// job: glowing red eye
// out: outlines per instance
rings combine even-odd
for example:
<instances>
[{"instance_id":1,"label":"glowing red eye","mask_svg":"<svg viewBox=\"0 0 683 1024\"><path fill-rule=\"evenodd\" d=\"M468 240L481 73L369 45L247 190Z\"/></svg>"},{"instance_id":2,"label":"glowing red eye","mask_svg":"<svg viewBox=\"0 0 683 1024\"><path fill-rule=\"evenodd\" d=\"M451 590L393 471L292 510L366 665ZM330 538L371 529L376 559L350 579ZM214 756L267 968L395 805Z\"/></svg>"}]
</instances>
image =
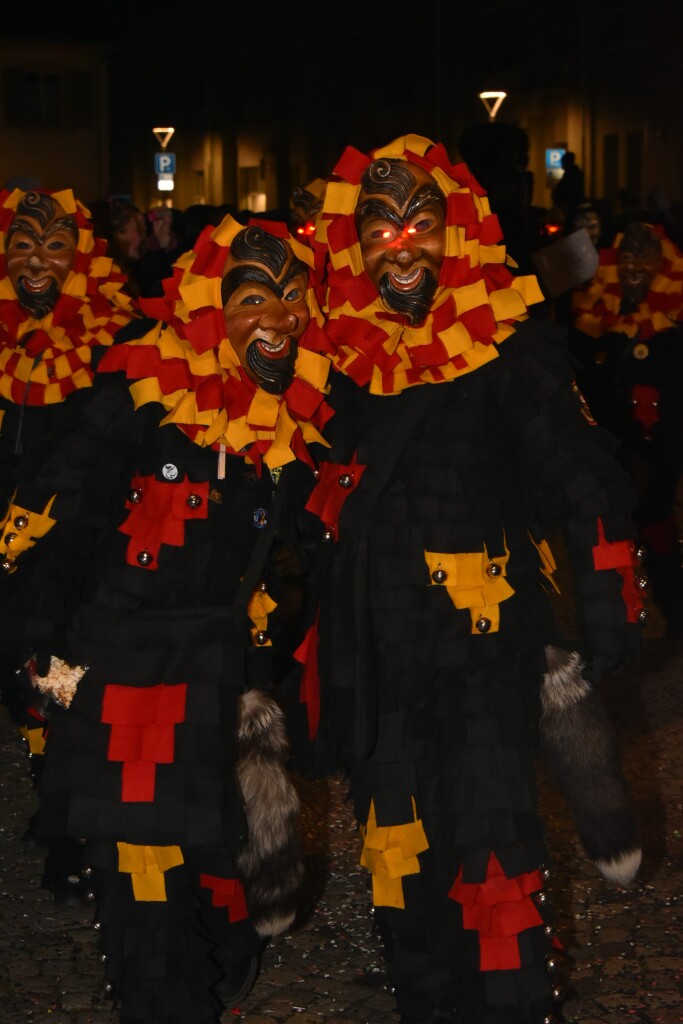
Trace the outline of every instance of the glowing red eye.
<instances>
[{"instance_id":1,"label":"glowing red eye","mask_svg":"<svg viewBox=\"0 0 683 1024\"><path fill-rule=\"evenodd\" d=\"M386 230L382 232L382 237L383 239L387 239L391 238L392 234L390 230Z\"/></svg>"},{"instance_id":2,"label":"glowing red eye","mask_svg":"<svg viewBox=\"0 0 683 1024\"><path fill-rule=\"evenodd\" d=\"M411 227L407 228L407 234L409 234L411 235L416 233L416 228L414 227Z\"/></svg>"},{"instance_id":3,"label":"glowing red eye","mask_svg":"<svg viewBox=\"0 0 683 1024\"><path fill-rule=\"evenodd\" d=\"M296 230L296 233L300 235L304 234L304 228L300 227L299 226Z\"/></svg>"}]
</instances>

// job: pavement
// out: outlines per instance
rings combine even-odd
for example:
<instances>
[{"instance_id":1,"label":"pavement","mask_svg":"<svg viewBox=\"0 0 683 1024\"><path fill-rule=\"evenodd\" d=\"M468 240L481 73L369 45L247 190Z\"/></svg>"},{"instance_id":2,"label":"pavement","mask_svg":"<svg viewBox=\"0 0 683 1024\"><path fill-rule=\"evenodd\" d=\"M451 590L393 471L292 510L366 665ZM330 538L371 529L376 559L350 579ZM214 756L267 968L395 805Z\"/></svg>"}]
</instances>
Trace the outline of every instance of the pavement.
<instances>
[{"instance_id":1,"label":"pavement","mask_svg":"<svg viewBox=\"0 0 683 1024\"><path fill-rule=\"evenodd\" d=\"M609 887L580 848L562 798L541 773L541 800L552 857L548 892L555 906L557 931L565 946L563 962L569 970L563 1010L569 1024L676 1024L683 1021L683 700L683 643L666 640L656 626L648 628L642 655L606 685L602 695L620 739L626 773L641 822L644 857L639 877L629 892ZM358 865L360 846L342 776L320 780L296 780L302 797L301 834L308 871L306 897L299 921L290 934L273 942L265 952L261 974L239 1013L224 1014L225 1024L239 1020L258 1024L398 1024L387 987L379 944L373 933L367 875ZM0 1024L117 1024L117 1018L105 996L91 908L82 904L57 907L51 894L39 888L43 852L22 835L36 804L23 743L0 706Z\"/></svg>"}]
</instances>

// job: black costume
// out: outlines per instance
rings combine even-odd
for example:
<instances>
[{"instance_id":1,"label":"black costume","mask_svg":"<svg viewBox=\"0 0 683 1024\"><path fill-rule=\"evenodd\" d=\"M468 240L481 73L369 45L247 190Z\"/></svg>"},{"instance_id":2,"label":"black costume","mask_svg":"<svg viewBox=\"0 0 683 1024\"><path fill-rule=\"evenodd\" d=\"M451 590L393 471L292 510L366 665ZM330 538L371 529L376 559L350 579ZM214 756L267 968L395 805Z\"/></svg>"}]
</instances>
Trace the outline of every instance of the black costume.
<instances>
[{"instance_id":1,"label":"black costume","mask_svg":"<svg viewBox=\"0 0 683 1024\"><path fill-rule=\"evenodd\" d=\"M57 192L12 190L0 192L0 503L3 531L13 537L0 560L3 578L3 636L0 646L0 683L3 699L27 744L33 779L38 780L42 769L47 720L26 675L25 663L39 649L61 654L61 626L53 621L54 609L63 602L57 575L47 575L38 591L30 585L26 573L15 574L15 564L28 535L14 524L23 522L25 511L12 502L20 480L38 472L47 451L78 424L84 406L91 398L95 365L120 328L131 320L134 306L123 290L126 278L105 254L106 242L94 237L89 211L67 190ZM74 242L73 263L62 287L42 309L24 307L8 275L8 239L18 225L38 212L44 226L59 207L67 216ZM42 882L47 886L59 886L78 865L80 852L71 842L59 842L52 845ZM31 272L46 275L42 260L36 260ZM85 546L72 554L75 561L88 558ZM35 508L34 513L47 513L43 527L48 528L49 510ZM41 529L34 514L34 535Z\"/></svg>"},{"instance_id":2,"label":"black costume","mask_svg":"<svg viewBox=\"0 0 683 1024\"><path fill-rule=\"evenodd\" d=\"M661 246L662 265L637 305L631 304L620 282L617 269L618 252L626 236L618 234L612 246L600 251L600 262L594 283L573 295L575 321L570 336L570 348L580 364L578 379L597 420L619 440L618 456L629 475L637 497L636 520L639 541L643 546L653 600L664 616L669 634L678 637L683 629L683 575L680 531L676 509L679 478L683 469L683 406L680 399L683 374L683 256L658 227L633 225L630 229L651 232L653 244Z\"/></svg>"},{"instance_id":3,"label":"black costume","mask_svg":"<svg viewBox=\"0 0 683 1024\"><path fill-rule=\"evenodd\" d=\"M85 839L84 859L94 898L109 993L119 1002L124 1024L202 1024L217 1021L222 1007L234 1007L252 984L264 937L284 931L293 919L301 872L292 820L299 804L284 771L285 739L279 709L263 691L272 688L273 674L268 657L277 628L268 617L274 606L272 545L276 534L293 535L288 503L299 487L310 487L312 464L305 442L319 436L310 422L320 416L326 362L300 344L297 375L283 396L262 393L244 374L225 338L220 279L232 240L244 229L229 218L212 233L209 228L179 264L176 279L169 283L165 323L146 320L123 333L100 367L98 386L75 431L54 448L38 475L21 488L25 507L41 509L52 496L53 527L19 563L37 590L43 577L56 572L70 616L62 650L66 666L51 659L49 672L38 670L36 684L67 706L54 710L48 739L37 827L40 836ZM72 574L71 554L89 537L90 564L87 573ZM198 305L187 307L180 293L184 280L201 280ZM294 394L307 394L309 420L299 419ZM232 444L234 430L244 443L239 453ZM268 820L256 804L267 801ZM44 614L58 619L61 606Z\"/></svg>"},{"instance_id":4,"label":"black costume","mask_svg":"<svg viewBox=\"0 0 683 1024\"><path fill-rule=\"evenodd\" d=\"M475 1021L479 1024L535 1024L553 1020L553 980L545 964L554 944L543 873L547 855L536 807L535 775L541 717L549 738L565 711L576 729L604 726L591 686L638 648L640 599L634 584L630 491L609 439L594 423L573 382L559 329L531 321L458 318L472 336L468 348L459 334L459 358L449 360L437 334L456 319L460 290L443 288L424 326L409 329L368 290L353 251L354 192L370 160L350 149L335 170L345 186L328 187L329 302L333 359L346 375L334 374L330 400L336 411L327 428L332 444L307 507L323 521L321 606L317 625L321 694L319 743L336 745L351 774L352 793L364 840L361 862L372 872L375 913L403 1021ZM581 760L554 735L550 752L574 803L582 838L607 875L623 855L640 860L618 766ZM476 189L463 164L452 169L439 148L412 135L372 154L382 165L373 180L391 179L390 161L435 162L443 191L447 175L461 186L445 223L466 223L469 240L492 229L483 198L478 219L466 186ZM562 527L575 576L583 663L557 626L546 594L554 565L546 538ZM498 310L512 309L525 283L477 260L476 241L470 241L470 261ZM613 805L597 788L581 799L587 776L603 769L617 780ZM577 688L571 698L557 700L564 669ZM438 359L421 368L417 361L430 337ZM447 253L440 284L463 263Z\"/></svg>"}]
</instances>

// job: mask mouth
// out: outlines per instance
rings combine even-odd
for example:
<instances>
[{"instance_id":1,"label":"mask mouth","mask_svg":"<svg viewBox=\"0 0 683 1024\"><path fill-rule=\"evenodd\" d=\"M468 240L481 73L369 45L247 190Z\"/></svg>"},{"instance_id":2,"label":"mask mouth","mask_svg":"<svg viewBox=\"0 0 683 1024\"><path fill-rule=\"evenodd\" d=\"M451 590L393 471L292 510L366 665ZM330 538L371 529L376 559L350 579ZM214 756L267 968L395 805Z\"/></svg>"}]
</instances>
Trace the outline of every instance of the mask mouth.
<instances>
[{"instance_id":1,"label":"mask mouth","mask_svg":"<svg viewBox=\"0 0 683 1024\"><path fill-rule=\"evenodd\" d=\"M21 306L37 319L42 319L52 311L60 296L59 288L54 278L46 277L31 279L22 274L17 283L17 295Z\"/></svg>"},{"instance_id":2,"label":"mask mouth","mask_svg":"<svg viewBox=\"0 0 683 1024\"><path fill-rule=\"evenodd\" d=\"M295 343L292 335L286 335L276 342L268 339L259 337L254 340L253 344L257 346L264 357L275 359L283 358L289 354L290 347Z\"/></svg>"},{"instance_id":3,"label":"mask mouth","mask_svg":"<svg viewBox=\"0 0 683 1024\"><path fill-rule=\"evenodd\" d=\"M394 271L389 273L389 278L394 288L401 291L411 291L419 286L425 274L425 269L422 265L413 269L410 273L403 275L399 274Z\"/></svg>"},{"instance_id":4,"label":"mask mouth","mask_svg":"<svg viewBox=\"0 0 683 1024\"><path fill-rule=\"evenodd\" d=\"M19 279L24 288L29 292L37 295L42 294L49 289L54 279L50 277L32 278L24 275Z\"/></svg>"}]
</instances>

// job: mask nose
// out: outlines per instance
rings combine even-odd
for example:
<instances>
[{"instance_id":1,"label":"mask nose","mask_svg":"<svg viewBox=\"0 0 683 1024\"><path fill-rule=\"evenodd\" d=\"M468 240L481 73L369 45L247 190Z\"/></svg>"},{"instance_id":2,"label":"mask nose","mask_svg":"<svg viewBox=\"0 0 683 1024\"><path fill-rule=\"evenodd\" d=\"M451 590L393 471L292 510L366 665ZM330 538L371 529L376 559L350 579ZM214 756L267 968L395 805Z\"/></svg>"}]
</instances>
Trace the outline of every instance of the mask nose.
<instances>
[{"instance_id":1,"label":"mask nose","mask_svg":"<svg viewBox=\"0 0 683 1024\"><path fill-rule=\"evenodd\" d=\"M30 256L25 263L32 269L38 270L46 268L47 264L41 250L35 250Z\"/></svg>"},{"instance_id":2,"label":"mask nose","mask_svg":"<svg viewBox=\"0 0 683 1024\"><path fill-rule=\"evenodd\" d=\"M298 317L291 312L283 309L282 310L264 315L260 322L260 326L265 330L271 330L278 333L285 334L289 334L297 329L299 322Z\"/></svg>"},{"instance_id":3,"label":"mask nose","mask_svg":"<svg viewBox=\"0 0 683 1024\"><path fill-rule=\"evenodd\" d=\"M413 234L411 235L405 228L395 241L394 245L387 255L387 258L401 267L408 267L420 254L420 248Z\"/></svg>"}]
</instances>

